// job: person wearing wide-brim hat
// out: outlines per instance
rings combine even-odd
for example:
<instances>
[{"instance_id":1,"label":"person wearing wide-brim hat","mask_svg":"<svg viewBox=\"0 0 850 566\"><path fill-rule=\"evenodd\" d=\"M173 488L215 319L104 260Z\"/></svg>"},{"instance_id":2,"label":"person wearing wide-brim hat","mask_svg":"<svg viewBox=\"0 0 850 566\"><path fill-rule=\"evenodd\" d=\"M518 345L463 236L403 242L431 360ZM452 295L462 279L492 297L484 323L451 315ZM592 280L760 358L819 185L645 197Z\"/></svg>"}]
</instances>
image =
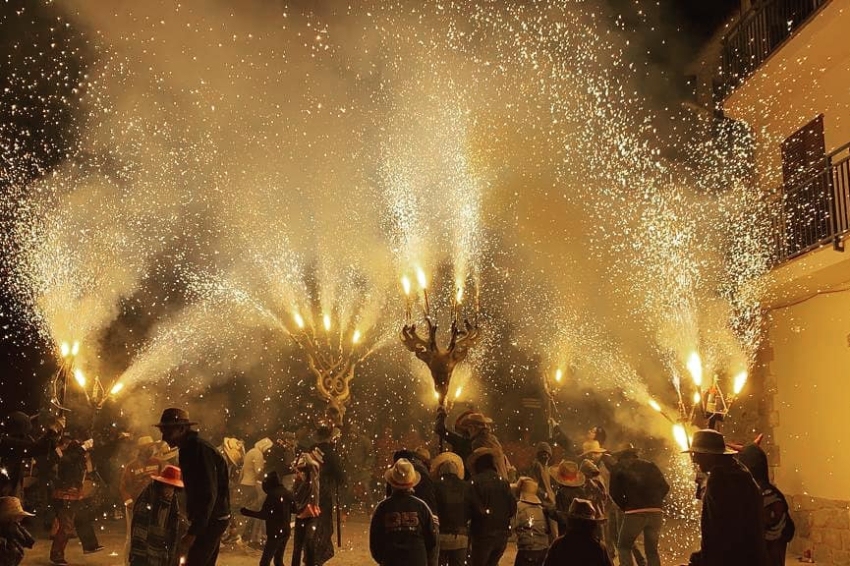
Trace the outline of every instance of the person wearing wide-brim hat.
<instances>
[{"instance_id":1,"label":"person wearing wide-brim hat","mask_svg":"<svg viewBox=\"0 0 850 566\"><path fill-rule=\"evenodd\" d=\"M126 527L124 551L124 556L129 556L131 542L133 513L136 501L141 493L150 483L152 477L160 472L161 464L154 456L158 446L151 435L145 435L138 438L136 442L137 451L135 457L125 465L119 480L119 491L125 506L125 515Z\"/></svg>"},{"instance_id":2,"label":"person wearing wide-brim hat","mask_svg":"<svg viewBox=\"0 0 850 566\"><path fill-rule=\"evenodd\" d=\"M441 472L441 466L445 463L449 462L453 464L452 473L463 480L465 473L465 467L463 461L459 455L451 451L447 451L439 454L430 460L430 474L433 480L439 479L445 472Z\"/></svg>"},{"instance_id":3,"label":"person wearing wide-brim hat","mask_svg":"<svg viewBox=\"0 0 850 566\"><path fill-rule=\"evenodd\" d=\"M447 416L446 409L440 405L437 411L435 422L434 432L443 440L449 443L452 447L452 451L456 453L465 461L472 452L472 441L466 425L466 418L477 411L470 409L463 412L456 418L453 431L447 429L445 421Z\"/></svg>"},{"instance_id":4,"label":"person wearing wide-brim hat","mask_svg":"<svg viewBox=\"0 0 850 566\"><path fill-rule=\"evenodd\" d=\"M598 539L598 527L600 519L592 503L586 499L576 498L571 503L567 513L567 528L565 534L557 539L550 548L544 562L544 566L559 566L563 564L579 564L583 566L614 566L607 552Z\"/></svg>"},{"instance_id":5,"label":"person wearing wide-brim hat","mask_svg":"<svg viewBox=\"0 0 850 566\"><path fill-rule=\"evenodd\" d=\"M393 463L403 458L409 461L414 467L420 475L421 479L414 488L414 495L422 500L433 510L437 508L437 504L435 492L434 482L430 473L427 460L430 460L430 454L420 448L421 449L413 450L403 448L394 452L392 456ZM392 489L389 484L386 487L386 495L390 496Z\"/></svg>"},{"instance_id":6,"label":"person wearing wide-brim hat","mask_svg":"<svg viewBox=\"0 0 850 566\"><path fill-rule=\"evenodd\" d=\"M574 462L567 460L562 460L557 466L550 466L549 471L551 476L559 485L567 487L580 487L584 485L585 481L584 475L580 470L578 465Z\"/></svg>"},{"instance_id":7,"label":"person wearing wide-brim hat","mask_svg":"<svg viewBox=\"0 0 850 566\"><path fill-rule=\"evenodd\" d=\"M718 431L706 429L696 432L686 453L690 453L693 461L707 477L702 507L700 550L691 556L690 564L697 566L727 566L762 565L767 563L767 552L764 534L764 519L762 494L749 471L734 456L737 452L727 447L723 435Z\"/></svg>"},{"instance_id":8,"label":"person wearing wide-brim hat","mask_svg":"<svg viewBox=\"0 0 850 566\"><path fill-rule=\"evenodd\" d=\"M582 448L582 454L578 457L581 459L589 459L595 462L597 462L602 458L600 457L608 451L601 446L600 442L596 440L588 440L583 443Z\"/></svg>"},{"instance_id":9,"label":"person wearing wide-brim hat","mask_svg":"<svg viewBox=\"0 0 850 566\"><path fill-rule=\"evenodd\" d=\"M384 474L385 481L392 487L392 494L379 503L372 516L370 524L369 537L370 552L374 560L381 566L427 566L431 564L437 549L437 530L433 515L427 504L413 495L413 489L421 479L421 475L407 458L399 458Z\"/></svg>"},{"instance_id":10,"label":"person wearing wide-brim hat","mask_svg":"<svg viewBox=\"0 0 850 566\"><path fill-rule=\"evenodd\" d=\"M20 499L13 496L2 496L0 500L0 564L16 566L22 562L25 550L33 547L35 540L21 523L24 518L36 516L23 509Z\"/></svg>"},{"instance_id":11,"label":"person wearing wide-brim hat","mask_svg":"<svg viewBox=\"0 0 850 566\"><path fill-rule=\"evenodd\" d=\"M191 428L198 423L190 419L188 411L180 408L168 408L163 411L159 422L153 425L160 429L163 440L170 446L179 448L178 462L185 482L186 508L189 525L188 530L179 543L179 554L186 557L186 566L208 566L216 564L221 539L228 527L231 518L228 468L225 459L215 447L205 440L200 438L197 431Z\"/></svg>"},{"instance_id":12,"label":"person wearing wide-brim hat","mask_svg":"<svg viewBox=\"0 0 850 566\"><path fill-rule=\"evenodd\" d=\"M560 464L549 467L549 474L556 484L555 489L555 510L559 533L564 533L567 525L567 517L570 505L575 498L586 498L584 487L586 479L575 462L568 460L561 460Z\"/></svg>"},{"instance_id":13,"label":"person wearing wide-brim hat","mask_svg":"<svg viewBox=\"0 0 850 566\"><path fill-rule=\"evenodd\" d=\"M439 564L449 566L461 566L465 564L468 545L468 529L471 518L472 495L471 488L468 482L463 481L465 467L459 455L452 452L442 452L432 459L430 473L433 480L436 506L433 510L439 519Z\"/></svg>"},{"instance_id":14,"label":"person wearing wide-brim hat","mask_svg":"<svg viewBox=\"0 0 850 566\"><path fill-rule=\"evenodd\" d=\"M146 486L138 496L135 503L131 526L131 539L128 556L130 566L170 566L176 563L178 558L179 504L176 491L184 488L181 470L177 467L168 465L160 473L152 475L150 484Z\"/></svg>"},{"instance_id":15,"label":"person wearing wide-brim hat","mask_svg":"<svg viewBox=\"0 0 850 566\"><path fill-rule=\"evenodd\" d=\"M533 478L524 476L519 478L515 485L518 492L517 510L512 522L512 528L517 538L517 551L516 564L535 566L542 564L551 541L551 530L548 512L538 495L539 485Z\"/></svg>"}]
</instances>

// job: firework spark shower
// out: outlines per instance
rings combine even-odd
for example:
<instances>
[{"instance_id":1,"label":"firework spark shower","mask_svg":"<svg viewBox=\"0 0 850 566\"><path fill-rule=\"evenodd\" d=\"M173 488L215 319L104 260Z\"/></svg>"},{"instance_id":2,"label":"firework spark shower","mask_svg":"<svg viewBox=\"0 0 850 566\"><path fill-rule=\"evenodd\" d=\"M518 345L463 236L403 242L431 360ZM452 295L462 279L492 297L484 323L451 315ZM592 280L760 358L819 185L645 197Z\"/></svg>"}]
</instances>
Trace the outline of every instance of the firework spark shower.
<instances>
[{"instance_id":1,"label":"firework spark shower","mask_svg":"<svg viewBox=\"0 0 850 566\"><path fill-rule=\"evenodd\" d=\"M552 366L596 367L577 374L599 388L621 388L637 399L647 395L635 369L649 367L663 375L682 368L691 350L706 350L710 372L749 364L758 336L750 332L752 299L735 292L765 268L752 234L741 235L735 225L758 210L759 203L747 195L738 164L690 141L701 162L682 163L665 158L665 146L683 139L665 139L657 128L671 113L658 112L639 90L646 66L629 46L631 32L602 6L587 2L537 4L368 2L346 7L255 2L233 11L224 3L55 3L58 22L87 47L78 54L86 66L67 96L75 112L74 141L57 167L19 190L14 204L15 284L20 303L52 342L80 340L90 370L104 371L103 336L132 301L149 298L150 323L129 350L137 360L155 357L181 325L182 363L217 351L223 359L240 350L237 335L250 340L250 328L289 327L296 314L315 326L328 314L340 332L356 330L379 342L393 334L401 316L399 277L423 267L445 292L435 291L434 304L444 312L453 293L491 323L489 344L507 321L520 342L540 352ZM221 303L231 302L232 350L212 348L203 331L190 339L200 311L218 317ZM134 381L157 381L169 372L132 367L126 369ZM25 84L32 74L9 78ZM476 357L486 372L486 353Z\"/></svg>"}]
</instances>

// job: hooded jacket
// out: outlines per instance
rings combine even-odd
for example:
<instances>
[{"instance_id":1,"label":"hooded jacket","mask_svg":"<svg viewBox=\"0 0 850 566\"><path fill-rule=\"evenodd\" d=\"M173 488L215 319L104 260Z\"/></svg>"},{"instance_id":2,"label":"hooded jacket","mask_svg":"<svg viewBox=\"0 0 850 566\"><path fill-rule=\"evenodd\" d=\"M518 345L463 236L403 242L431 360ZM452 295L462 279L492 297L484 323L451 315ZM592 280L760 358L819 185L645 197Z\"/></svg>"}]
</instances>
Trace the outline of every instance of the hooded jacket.
<instances>
[{"instance_id":1,"label":"hooded jacket","mask_svg":"<svg viewBox=\"0 0 850 566\"><path fill-rule=\"evenodd\" d=\"M245 456L240 484L244 486L255 486L261 482L265 465L265 460L264 453L272 447L273 443L269 438L263 438L255 443L253 448L248 451Z\"/></svg>"}]
</instances>

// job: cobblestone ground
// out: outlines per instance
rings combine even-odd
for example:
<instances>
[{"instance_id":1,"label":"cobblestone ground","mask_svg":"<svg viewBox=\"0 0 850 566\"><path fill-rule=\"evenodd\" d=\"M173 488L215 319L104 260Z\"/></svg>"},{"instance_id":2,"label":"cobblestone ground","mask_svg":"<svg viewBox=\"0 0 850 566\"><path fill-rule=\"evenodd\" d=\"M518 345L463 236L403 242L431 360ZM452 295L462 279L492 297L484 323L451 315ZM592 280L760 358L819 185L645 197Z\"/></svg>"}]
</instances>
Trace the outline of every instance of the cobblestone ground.
<instances>
[{"instance_id":1,"label":"cobblestone ground","mask_svg":"<svg viewBox=\"0 0 850 566\"><path fill-rule=\"evenodd\" d=\"M119 556L124 542L124 525L123 520L101 524L98 536L101 544L105 547L104 551L89 555L84 555L76 538L70 542L66 551L66 558L72 566L122 566L123 562ZM326 566L368 566L373 564L368 549L368 519L365 515L348 518L343 527L343 548L336 550L336 555ZM260 552L250 549L242 549L231 546L223 546L218 562L218 566L246 566L259 564ZM28 551L24 561L24 565L48 565L50 540L43 536L37 536L37 542L33 550ZM500 566L513 566L516 547L511 543L500 562ZM662 556L662 565L667 566L675 566L687 562L683 557ZM291 539L284 558L284 564L289 565L291 558ZM787 564L799 564L796 558L789 558ZM822 566L830 566L826 563L817 562Z\"/></svg>"}]
</instances>

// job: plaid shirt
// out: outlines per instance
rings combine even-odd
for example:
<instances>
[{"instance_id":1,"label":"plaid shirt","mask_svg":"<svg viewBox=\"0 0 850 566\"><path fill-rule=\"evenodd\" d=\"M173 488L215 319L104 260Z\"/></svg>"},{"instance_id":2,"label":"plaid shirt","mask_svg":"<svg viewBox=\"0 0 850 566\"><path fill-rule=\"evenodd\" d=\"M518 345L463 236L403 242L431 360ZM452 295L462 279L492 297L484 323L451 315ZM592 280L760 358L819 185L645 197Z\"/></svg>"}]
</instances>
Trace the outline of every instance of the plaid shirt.
<instances>
[{"instance_id":1,"label":"plaid shirt","mask_svg":"<svg viewBox=\"0 0 850 566\"><path fill-rule=\"evenodd\" d=\"M169 502L160 496L157 482L152 482L141 493L135 503L132 517L130 554L129 561L131 566L171 566L177 563L177 551L179 518L177 493L175 492Z\"/></svg>"}]
</instances>

